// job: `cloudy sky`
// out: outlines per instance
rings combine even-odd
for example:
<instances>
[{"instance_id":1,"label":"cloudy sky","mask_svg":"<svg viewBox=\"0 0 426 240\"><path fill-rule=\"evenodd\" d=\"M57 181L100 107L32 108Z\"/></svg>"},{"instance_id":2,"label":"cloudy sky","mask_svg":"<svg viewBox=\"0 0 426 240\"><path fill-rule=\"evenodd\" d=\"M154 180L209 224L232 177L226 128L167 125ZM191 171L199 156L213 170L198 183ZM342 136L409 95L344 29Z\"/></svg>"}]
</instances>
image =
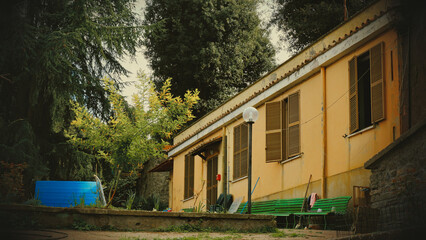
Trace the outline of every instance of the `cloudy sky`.
<instances>
[{"instance_id":1,"label":"cloudy sky","mask_svg":"<svg viewBox=\"0 0 426 240\"><path fill-rule=\"evenodd\" d=\"M122 59L122 64L126 69L130 71L129 76L122 76L122 81L123 81L129 84L122 90L122 94L130 101L132 96L136 91L136 90L133 84L136 79L138 70L142 70L149 75L152 71L149 66L149 64L143 53L144 49L140 48L134 58L129 57ZM276 50L276 54L275 59L277 64L281 64L291 56L286 50L286 43L281 41L279 37L282 33L275 28L271 30L271 41L274 46ZM271 17L272 9L273 7L269 1L261 1L263 2L258 10L261 18L264 22ZM145 6L145 0L137 0L136 5L135 11L142 18L142 13Z\"/></svg>"}]
</instances>

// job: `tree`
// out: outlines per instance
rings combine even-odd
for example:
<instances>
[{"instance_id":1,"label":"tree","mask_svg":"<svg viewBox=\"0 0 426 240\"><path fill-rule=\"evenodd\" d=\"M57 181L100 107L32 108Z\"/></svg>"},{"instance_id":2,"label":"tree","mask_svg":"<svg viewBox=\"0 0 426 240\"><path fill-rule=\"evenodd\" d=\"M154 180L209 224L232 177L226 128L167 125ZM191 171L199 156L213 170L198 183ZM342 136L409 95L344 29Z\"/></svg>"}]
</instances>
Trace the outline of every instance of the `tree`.
<instances>
[{"instance_id":1,"label":"tree","mask_svg":"<svg viewBox=\"0 0 426 240\"><path fill-rule=\"evenodd\" d=\"M374 0L276 0L277 6L272 18L271 23L276 25L285 32L285 40L290 43L290 50L295 53L312 43L342 22L344 21L345 8L344 5L346 2L347 16L351 16Z\"/></svg>"},{"instance_id":2,"label":"tree","mask_svg":"<svg viewBox=\"0 0 426 240\"><path fill-rule=\"evenodd\" d=\"M121 171L132 172L141 167L146 160L164 156L163 149L169 142L171 135L178 130L188 121L194 118L192 109L199 99L197 90L186 92L183 99L179 97L175 97L170 93L171 80L167 79L164 83L160 92L156 93L153 86L144 75L139 75L139 93L133 96L134 106L126 105L123 97L119 95L118 90L110 79L104 79L105 89L109 94L109 102L112 107L113 115L106 121L93 115L88 108L80 105L76 102L72 102L75 118L71 123L71 127L66 133L70 142L81 150L95 155L100 159L109 163L115 174L114 188L116 188ZM115 190L111 189L109 198L111 203Z\"/></svg>"},{"instance_id":3,"label":"tree","mask_svg":"<svg viewBox=\"0 0 426 240\"><path fill-rule=\"evenodd\" d=\"M72 115L69 99L73 99L90 109L97 115L107 117L109 110L107 95L99 78L108 74L114 79L119 75L128 72L119 64L119 59L126 54L134 54L136 48L140 43L141 26L132 10L134 0L10 0L2 1L0 20L0 150L3 160L10 162L29 162L28 169L36 169L25 174L27 187L32 179L49 178L48 171L51 177L56 179L86 177L75 173L85 171L91 166L82 166L79 161L88 156L77 152L67 142L61 131L68 126ZM67 175L58 176L59 171ZM68 172L63 172L68 169L73 169Z\"/></svg>"},{"instance_id":4,"label":"tree","mask_svg":"<svg viewBox=\"0 0 426 240\"><path fill-rule=\"evenodd\" d=\"M260 27L260 21L256 12L257 0L238 1L234 0L147 0L144 24L146 28L144 36L145 53L153 70L155 84L158 89L167 78L172 77L172 93L179 96L183 95L187 89L199 89L201 99L196 113L198 117L217 106L227 99L258 79L264 73L274 66L273 60L274 50L268 39L268 32Z\"/></svg>"}]
</instances>

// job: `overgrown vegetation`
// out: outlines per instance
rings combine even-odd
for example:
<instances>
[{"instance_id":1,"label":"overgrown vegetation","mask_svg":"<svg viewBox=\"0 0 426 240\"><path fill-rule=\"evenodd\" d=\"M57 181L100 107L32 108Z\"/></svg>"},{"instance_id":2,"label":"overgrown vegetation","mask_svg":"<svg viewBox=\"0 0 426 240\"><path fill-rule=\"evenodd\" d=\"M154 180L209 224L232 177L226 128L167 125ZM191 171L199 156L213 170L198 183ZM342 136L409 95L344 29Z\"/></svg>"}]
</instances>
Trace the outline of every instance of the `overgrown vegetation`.
<instances>
[{"instance_id":1,"label":"overgrown vegetation","mask_svg":"<svg viewBox=\"0 0 426 240\"><path fill-rule=\"evenodd\" d=\"M265 226L250 229L246 230L238 230L232 227L233 226L225 227L206 227L202 226L203 220L199 220L194 224L184 224L176 226L174 225L164 228L157 229L154 231L161 232L181 232L185 233L190 232L216 232L237 233L272 233L277 231L277 228L273 227Z\"/></svg>"},{"instance_id":2,"label":"overgrown vegetation","mask_svg":"<svg viewBox=\"0 0 426 240\"><path fill-rule=\"evenodd\" d=\"M153 194L147 197L141 196L137 196L134 201L133 208L133 209L140 210L146 210L150 211L154 210L161 211L167 208L167 206L165 203L161 202L159 196Z\"/></svg>"},{"instance_id":3,"label":"overgrown vegetation","mask_svg":"<svg viewBox=\"0 0 426 240\"><path fill-rule=\"evenodd\" d=\"M101 227L95 226L88 223L83 220L80 220L80 219L73 222L72 229L82 231L116 231L117 229L109 225L108 225Z\"/></svg>"},{"instance_id":4,"label":"overgrown vegetation","mask_svg":"<svg viewBox=\"0 0 426 240\"><path fill-rule=\"evenodd\" d=\"M210 234L205 233L201 233L196 236L188 236L176 238L153 238L155 239L174 240L218 240L237 239L242 239L242 236L237 234L229 235L221 237L212 237L208 235ZM146 238L132 237L122 237L124 238L120 238L120 240L143 240Z\"/></svg>"},{"instance_id":5,"label":"overgrown vegetation","mask_svg":"<svg viewBox=\"0 0 426 240\"><path fill-rule=\"evenodd\" d=\"M82 151L92 154L100 161L108 165L114 175L109 187L107 205L108 207L119 189L125 190L118 187L123 172L127 172L129 178L141 168L146 160L165 156L163 150L166 145L170 144L167 140L187 122L193 119L192 109L199 99L197 90L186 92L184 98L174 97L171 93L171 79L165 81L160 91L156 92L150 80L143 74L139 74L138 94L133 95L133 106L127 105L113 82L107 78L103 79L105 89L109 94L108 99L113 113L108 120L102 120L91 113L89 109L73 101L71 103L75 118L65 133L71 143ZM135 184L133 179L129 184Z\"/></svg>"}]
</instances>

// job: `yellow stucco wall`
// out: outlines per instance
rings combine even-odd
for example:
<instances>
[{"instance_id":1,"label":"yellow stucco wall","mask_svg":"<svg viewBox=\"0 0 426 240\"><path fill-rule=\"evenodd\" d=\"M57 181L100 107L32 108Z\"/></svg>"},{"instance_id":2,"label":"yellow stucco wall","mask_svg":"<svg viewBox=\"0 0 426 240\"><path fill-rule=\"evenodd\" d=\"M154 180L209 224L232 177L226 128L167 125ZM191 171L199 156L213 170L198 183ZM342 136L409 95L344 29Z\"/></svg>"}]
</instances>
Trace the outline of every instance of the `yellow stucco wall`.
<instances>
[{"instance_id":1,"label":"yellow stucco wall","mask_svg":"<svg viewBox=\"0 0 426 240\"><path fill-rule=\"evenodd\" d=\"M185 156L186 155L198 146L207 143L211 140L222 135L222 131L217 131L217 132L205 138L205 140L192 147L181 153L174 158L173 168L172 183L172 189L169 195L172 200L170 205L173 211L178 211L185 208L199 207L199 201L205 205L207 197L206 186L207 188L207 162L199 156L194 156L194 196L188 199L184 199L184 190ZM223 157L223 153L221 150L218 157L218 173L221 173L223 176L223 165L222 161ZM222 182L219 182L218 187L218 193L223 192ZM222 145L220 145L219 149L222 149Z\"/></svg>"},{"instance_id":2,"label":"yellow stucco wall","mask_svg":"<svg viewBox=\"0 0 426 240\"><path fill-rule=\"evenodd\" d=\"M393 31L389 31L366 44L362 47L331 65L327 67L327 88L328 122L327 135L328 137L327 176L332 176L343 172L362 167L365 162L393 141L393 127L395 127L396 138L399 137L399 102L398 98L399 86L398 76L396 67L394 67L394 80L390 81L390 52L392 49L394 56L394 60L397 53L397 34ZM348 75L348 61L354 57L363 53L380 42L384 42L384 61L385 83L385 109L386 119L378 123L376 127L359 134L349 137L343 137L344 134L349 135L349 114L348 109L349 101L349 97L347 92L349 88Z\"/></svg>"},{"instance_id":3,"label":"yellow stucco wall","mask_svg":"<svg viewBox=\"0 0 426 240\"><path fill-rule=\"evenodd\" d=\"M252 188L256 181L260 177L252 198L256 200L304 197L310 173L312 177L308 193L316 192L322 197L331 197L351 195L353 186L369 186L370 171L363 168L365 162L392 142L400 134L399 103L398 55L397 34L394 29L388 29L347 54L331 61L325 66L318 66L308 78L287 89L278 91L279 95L266 101L280 101L296 91L300 92L300 129L301 156L283 164L265 162L265 102L258 106L259 118L253 126L253 167ZM370 129L351 135L349 133L349 81L348 62L355 56L359 56L380 42L384 42L384 57L385 119ZM190 151L216 137L227 135L227 168L222 164L224 155L221 144L218 162L218 172L223 175L228 168L228 191L234 198L243 197L243 201L247 201L247 178L233 179L233 128L244 122L240 116L228 122L224 126L208 136L203 136L197 141L174 156L174 166L172 178L172 190L171 199L173 211L198 206L198 202L206 203L206 194L207 163L197 156L195 158L195 170L194 189L200 196L184 201L184 157ZM266 76L249 88L203 118L200 122L186 130L175 139L176 143L181 141L198 129L230 108L273 80L287 72L301 56L306 57L306 50ZM360 24L363 19L370 18L382 8L381 1L342 28L343 32ZM317 48L337 35L333 32L310 48ZM225 179L218 183L218 195L223 192L223 184ZM391 51L393 55L393 80L391 80ZM325 119L323 112L325 106L327 115ZM324 133L326 137L326 148L324 148ZM325 77L325 90L323 83L323 77ZM324 94L326 106L324 104Z\"/></svg>"}]
</instances>

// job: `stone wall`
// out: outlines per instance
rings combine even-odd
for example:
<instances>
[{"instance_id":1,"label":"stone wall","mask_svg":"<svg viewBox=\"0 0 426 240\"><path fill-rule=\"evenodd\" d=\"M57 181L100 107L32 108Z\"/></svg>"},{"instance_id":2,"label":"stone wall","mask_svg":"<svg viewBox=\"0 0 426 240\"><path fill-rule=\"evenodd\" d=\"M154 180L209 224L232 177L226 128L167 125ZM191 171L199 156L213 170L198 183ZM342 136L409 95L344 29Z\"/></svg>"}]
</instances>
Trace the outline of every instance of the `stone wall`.
<instances>
[{"instance_id":1,"label":"stone wall","mask_svg":"<svg viewBox=\"0 0 426 240\"><path fill-rule=\"evenodd\" d=\"M158 159L156 160L150 160L144 164L144 168L142 169L140 178L137 181L137 187L136 191L138 196L143 196L141 197L147 198L152 195L155 195L159 197L161 202L166 206L168 205L169 201L169 172L155 172L151 173L148 171L152 169L165 159Z\"/></svg>"},{"instance_id":2,"label":"stone wall","mask_svg":"<svg viewBox=\"0 0 426 240\"><path fill-rule=\"evenodd\" d=\"M23 229L38 228L44 229L73 228L77 225L87 227L99 229L134 230L145 231L166 230L172 227L185 227L191 226L195 228L216 230L221 231L258 231L268 229L272 229L276 227L275 216L238 214L221 214L172 212L160 212L128 210L89 208L36 207L27 205L0 205L0 229L14 228Z\"/></svg>"},{"instance_id":3,"label":"stone wall","mask_svg":"<svg viewBox=\"0 0 426 240\"><path fill-rule=\"evenodd\" d=\"M426 123L425 121L411 129L390 145L371 159L364 166L372 171L371 179L371 196L372 208L379 209L378 224L378 230L383 231L398 229L414 228L420 226L426 226L426 174L425 170L426 156Z\"/></svg>"}]
</instances>

